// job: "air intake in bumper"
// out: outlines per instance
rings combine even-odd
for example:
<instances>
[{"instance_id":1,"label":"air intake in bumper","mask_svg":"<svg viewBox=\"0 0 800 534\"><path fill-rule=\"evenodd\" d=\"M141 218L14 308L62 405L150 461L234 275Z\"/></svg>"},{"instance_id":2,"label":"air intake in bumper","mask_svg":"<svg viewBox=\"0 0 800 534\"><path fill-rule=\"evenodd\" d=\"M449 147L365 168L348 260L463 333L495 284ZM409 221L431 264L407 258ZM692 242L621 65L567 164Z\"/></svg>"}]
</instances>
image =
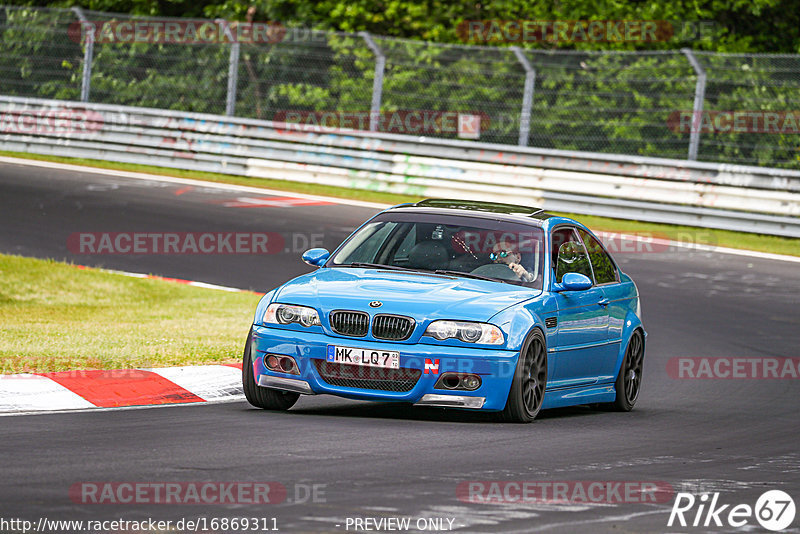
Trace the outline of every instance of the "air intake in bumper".
<instances>
[{"instance_id":1,"label":"air intake in bumper","mask_svg":"<svg viewBox=\"0 0 800 534\"><path fill-rule=\"evenodd\" d=\"M323 360L313 360L317 371L323 381L331 385L350 388L379 390L380 391L405 392L411 391L417 383L421 375L421 370L404 368L396 369L391 369L344 364L327 362Z\"/></svg>"}]
</instances>

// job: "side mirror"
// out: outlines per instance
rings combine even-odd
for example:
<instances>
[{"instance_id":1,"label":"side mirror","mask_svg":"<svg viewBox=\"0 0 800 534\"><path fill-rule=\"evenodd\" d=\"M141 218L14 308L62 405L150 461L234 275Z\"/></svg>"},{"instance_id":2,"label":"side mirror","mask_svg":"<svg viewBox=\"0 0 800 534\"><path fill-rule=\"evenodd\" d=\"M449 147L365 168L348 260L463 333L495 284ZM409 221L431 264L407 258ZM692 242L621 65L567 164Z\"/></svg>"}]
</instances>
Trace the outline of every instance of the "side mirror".
<instances>
[{"instance_id":1,"label":"side mirror","mask_svg":"<svg viewBox=\"0 0 800 534\"><path fill-rule=\"evenodd\" d=\"M593 282L586 275L574 272L564 273L562 278L562 282L554 284L554 291L558 292L567 291L581 291L589 289L593 286Z\"/></svg>"},{"instance_id":2,"label":"side mirror","mask_svg":"<svg viewBox=\"0 0 800 534\"><path fill-rule=\"evenodd\" d=\"M314 248L308 250L302 254L302 260L306 263L310 265L319 267L325 264L330 256L330 252L326 249L322 248Z\"/></svg>"}]
</instances>

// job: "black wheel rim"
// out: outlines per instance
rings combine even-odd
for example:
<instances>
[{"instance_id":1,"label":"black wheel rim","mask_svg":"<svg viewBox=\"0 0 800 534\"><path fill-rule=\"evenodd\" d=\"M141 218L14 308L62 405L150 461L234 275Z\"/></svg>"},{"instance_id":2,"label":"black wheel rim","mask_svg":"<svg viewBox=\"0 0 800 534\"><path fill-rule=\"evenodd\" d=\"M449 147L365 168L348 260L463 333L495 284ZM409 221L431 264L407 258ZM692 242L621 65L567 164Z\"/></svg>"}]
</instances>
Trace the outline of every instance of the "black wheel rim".
<instances>
[{"instance_id":1,"label":"black wheel rim","mask_svg":"<svg viewBox=\"0 0 800 534\"><path fill-rule=\"evenodd\" d=\"M525 365L524 369L522 393L523 402L527 411L532 415L538 413L543 401L547 377L546 356L544 345L539 339L534 339L528 348L525 357Z\"/></svg>"},{"instance_id":2,"label":"black wheel rim","mask_svg":"<svg viewBox=\"0 0 800 534\"><path fill-rule=\"evenodd\" d=\"M636 333L631 338L626 356L625 364L624 385L626 400L632 404L637 400L640 388L642 374L643 358L643 346L640 334Z\"/></svg>"}]
</instances>

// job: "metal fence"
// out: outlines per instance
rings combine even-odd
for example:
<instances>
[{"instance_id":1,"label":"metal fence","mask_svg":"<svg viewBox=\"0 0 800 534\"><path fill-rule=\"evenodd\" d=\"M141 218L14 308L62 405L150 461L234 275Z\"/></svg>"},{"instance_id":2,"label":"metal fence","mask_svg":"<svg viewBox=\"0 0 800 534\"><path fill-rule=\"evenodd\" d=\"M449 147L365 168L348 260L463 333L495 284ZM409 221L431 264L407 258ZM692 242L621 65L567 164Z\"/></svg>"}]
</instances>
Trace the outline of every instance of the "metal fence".
<instances>
[{"instance_id":1,"label":"metal fence","mask_svg":"<svg viewBox=\"0 0 800 534\"><path fill-rule=\"evenodd\" d=\"M418 110L456 113L481 117L479 142L789 168L800 168L800 127L761 133L748 126L726 130L678 127L675 120L679 111L694 117L721 112L771 112L800 118L800 56L721 54L689 51L587 52L439 44L358 34L291 29L278 41L204 44L94 42L75 33L76 23L132 20L129 16L90 11L0 6L0 94L136 106L274 120L291 111L373 113L367 129L390 132L375 114ZM412 134L457 139L458 130L435 128Z\"/></svg>"}]
</instances>

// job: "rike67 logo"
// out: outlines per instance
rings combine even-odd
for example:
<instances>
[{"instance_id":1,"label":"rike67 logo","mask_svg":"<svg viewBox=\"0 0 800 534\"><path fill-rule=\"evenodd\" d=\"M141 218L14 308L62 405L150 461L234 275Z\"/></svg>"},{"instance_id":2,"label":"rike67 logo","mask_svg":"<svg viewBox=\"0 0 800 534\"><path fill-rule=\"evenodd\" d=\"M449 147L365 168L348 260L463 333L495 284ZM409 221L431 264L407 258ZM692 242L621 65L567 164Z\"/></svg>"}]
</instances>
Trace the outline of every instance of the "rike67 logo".
<instances>
[{"instance_id":1,"label":"rike67 logo","mask_svg":"<svg viewBox=\"0 0 800 534\"><path fill-rule=\"evenodd\" d=\"M792 497L782 490L770 490L762 494L753 506L746 504L720 504L720 493L704 493L697 497L693 494L681 492L677 494L667 525L669 527L676 525L683 527L701 527L705 529L726 526L737 528L752 526L754 519L762 527L770 531L779 532L789 527L795 519L796 508Z\"/></svg>"}]
</instances>

